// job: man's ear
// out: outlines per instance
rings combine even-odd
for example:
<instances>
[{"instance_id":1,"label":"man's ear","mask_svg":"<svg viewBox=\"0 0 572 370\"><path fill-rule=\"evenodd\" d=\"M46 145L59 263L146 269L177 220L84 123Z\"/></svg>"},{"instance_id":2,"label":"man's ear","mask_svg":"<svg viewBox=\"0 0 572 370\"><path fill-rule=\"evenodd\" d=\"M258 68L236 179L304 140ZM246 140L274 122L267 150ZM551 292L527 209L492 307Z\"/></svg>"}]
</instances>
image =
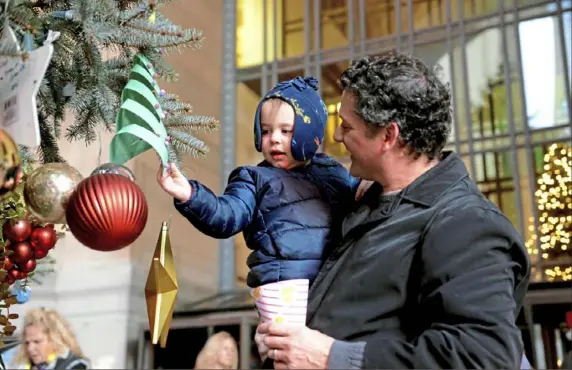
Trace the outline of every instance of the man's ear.
<instances>
[{"instance_id":1,"label":"man's ear","mask_svg":"<svg viewBox=\"0 0 572 370\"><path fill-rule=\"evenodd\" d=\"M399 138L399 127L396 122L390 122L382 131L382 138L384 149L388 150L394 147L398 144Z\"/></svg>"}]
</instances>

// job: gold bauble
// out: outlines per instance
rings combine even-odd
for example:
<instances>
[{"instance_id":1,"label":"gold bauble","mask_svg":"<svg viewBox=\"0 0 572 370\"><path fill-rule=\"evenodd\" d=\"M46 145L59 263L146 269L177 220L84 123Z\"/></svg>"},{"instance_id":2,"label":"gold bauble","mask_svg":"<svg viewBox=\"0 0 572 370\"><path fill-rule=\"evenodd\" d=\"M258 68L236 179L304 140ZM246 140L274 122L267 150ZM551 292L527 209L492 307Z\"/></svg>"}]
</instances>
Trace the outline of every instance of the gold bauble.
<instances>
[{"instance_id":1,"label":"gold bauble","mask_svg":"<svg viewBox=\"0 0 572 370\"><path fill-rule=\"evenodd\" d=\"M22 177L22 172L20 154L18 146L7 132L0 128L0 197L15 189Z\"/></svg>"},{"instance_id":2,"label":"gold bauble","mask_svg":"<svg viewBox=\"0 0 572 370\"><path fill-rule=\"evenodd\" d=\"M71 196L79 182L83 181L83 176L73 167L64 163L49 163L43 165L36 169L27 177L24 192L25 201L28 209L32 215L42 222L59 223L65 223L65 214L67 205Z\"/></svg>"}]
</instances>

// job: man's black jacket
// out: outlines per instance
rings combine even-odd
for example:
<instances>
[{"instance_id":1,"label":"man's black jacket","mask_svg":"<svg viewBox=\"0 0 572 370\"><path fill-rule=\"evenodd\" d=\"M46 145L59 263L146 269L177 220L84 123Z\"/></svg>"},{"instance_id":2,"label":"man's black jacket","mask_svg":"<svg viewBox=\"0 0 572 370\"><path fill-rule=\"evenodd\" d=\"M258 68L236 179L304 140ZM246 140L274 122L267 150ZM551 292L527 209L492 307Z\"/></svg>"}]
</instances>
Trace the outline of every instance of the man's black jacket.
<instances>
[{"instance_id":1,"label":"man's black jacket","mask_svg":"<svg viewBox=\"0 0 572 370\"><path fill-rule=\"evenodd\" d=\"M362 366L366 368L470 368L515 369L520 367L522 351L521 334L515 322L528 286L530 266L528 255L520 237L511 223L498 208L486 199L471 180L463 163L457 154L446 152L442 161L392 198L380 202L380 188L374 185L354 212L345 219L342 230L343 240L326 261L311 290L308 311L308 326L339 340L366 343Z\"/></svg>"}]
</instances>

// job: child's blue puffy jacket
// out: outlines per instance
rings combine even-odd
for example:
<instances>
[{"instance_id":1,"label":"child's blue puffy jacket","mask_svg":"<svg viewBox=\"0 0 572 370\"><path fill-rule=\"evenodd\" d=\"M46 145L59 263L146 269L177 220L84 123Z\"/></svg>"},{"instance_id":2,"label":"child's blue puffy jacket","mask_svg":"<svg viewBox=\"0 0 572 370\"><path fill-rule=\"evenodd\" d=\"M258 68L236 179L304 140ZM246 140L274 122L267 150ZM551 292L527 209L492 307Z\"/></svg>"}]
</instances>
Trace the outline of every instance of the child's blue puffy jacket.
<instances>
[{"instance_id":1,"label":"child's blue puffy jacket","mask_svg":"<svg viewBox=\"0 0 572 370\"><path fill-rule=\"evenodd\" d=\"M210 189L196 181L188 180L193 189L191 199L186 202L175 201L175 207L199 230L205 234L218 239L228 238L243 230L247 246L253 250L247 261L250 270L247 280L249 286L254 287L273 282L294 279L309 279L311 283L316 276L329 246L339 241L341 222L348 209L352 205L358 183L340 163L323 154L316 154L308 165L290 170L275 168L263 162L257 166L246 166L237 168L230 174L228 184L222 196L216 196Z\"/></svg>"}]
</instances>

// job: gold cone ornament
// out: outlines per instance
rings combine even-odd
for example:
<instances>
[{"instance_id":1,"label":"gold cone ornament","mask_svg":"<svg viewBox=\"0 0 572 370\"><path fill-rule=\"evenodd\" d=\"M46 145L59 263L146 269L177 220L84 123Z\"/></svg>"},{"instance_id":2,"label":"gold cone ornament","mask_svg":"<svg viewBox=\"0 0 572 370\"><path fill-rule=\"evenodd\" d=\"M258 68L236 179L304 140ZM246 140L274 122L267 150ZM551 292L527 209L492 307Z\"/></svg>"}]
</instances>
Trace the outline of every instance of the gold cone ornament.
<instances>
[{"instance_id":1,"label":"gold cone ornament","mask_svg":"<svg viewBox=\"0 0 572 370\"><path fill-rule=\"evenodd\" d=\"M152 343L156 345L160 338L160 344L162 348L166 347L167 338L171 323L178 289L178 285L175 266L171 246L169 234L169 228L167 222L163 222L151 265L145 288L145 294L151 335Z\"/></svg>"}]
</instances>

